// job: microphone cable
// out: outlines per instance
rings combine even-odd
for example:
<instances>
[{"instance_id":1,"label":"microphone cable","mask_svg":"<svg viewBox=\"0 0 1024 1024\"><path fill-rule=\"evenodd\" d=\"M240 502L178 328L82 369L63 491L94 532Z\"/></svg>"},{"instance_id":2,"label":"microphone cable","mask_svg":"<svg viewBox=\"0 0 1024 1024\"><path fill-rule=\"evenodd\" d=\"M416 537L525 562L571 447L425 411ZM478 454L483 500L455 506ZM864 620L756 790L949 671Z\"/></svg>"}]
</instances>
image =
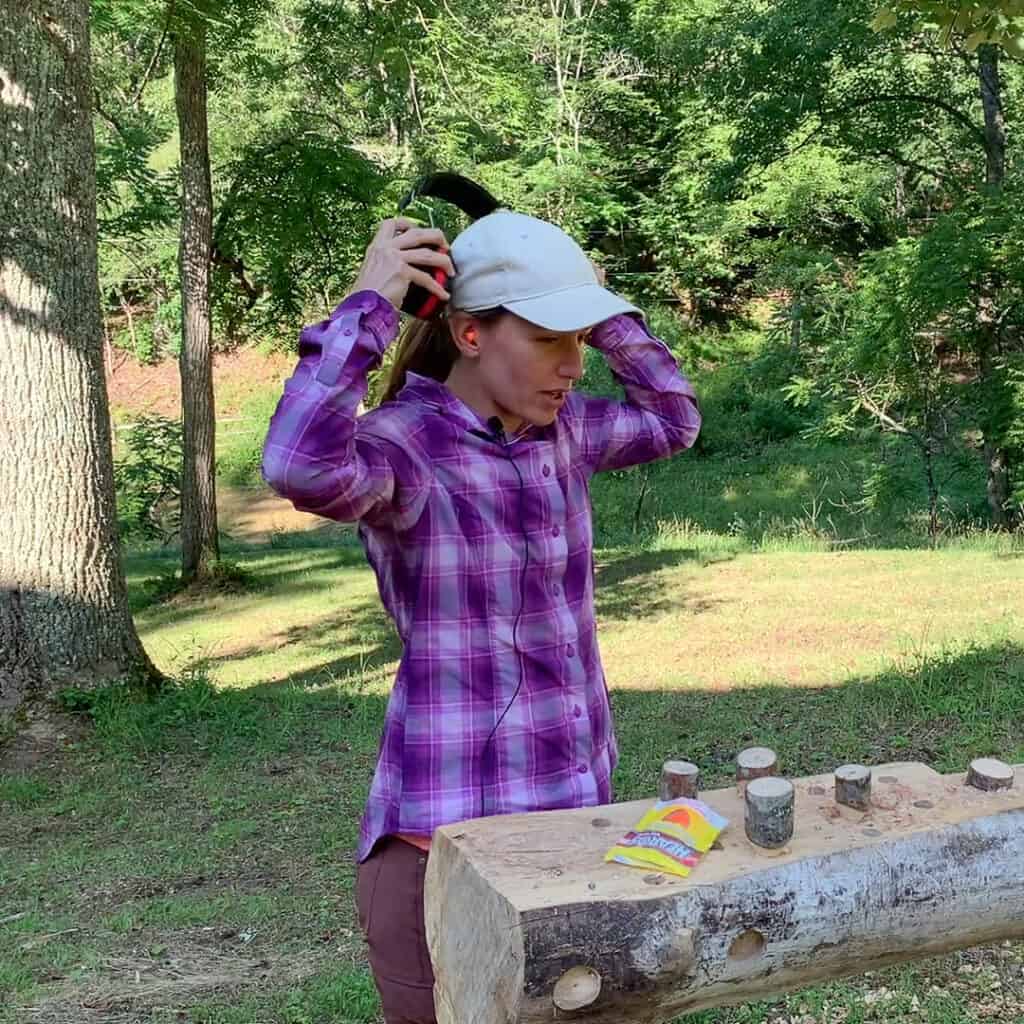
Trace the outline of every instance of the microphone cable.
<instances>
[{"instance_id":1,"label":"microphone cable","mask_svg":"<svg viewBox=\"0 0 1024 1024\"><path fill-rule=\"evenodd\" d=\"M520 469L511 455L503 424L499 417L493 416L487 420L487 426L491 431L491 435L478 434L500 445L505 456L516 471L519 486L518 495L518 519L523 531L524 549L523 563L520 575L520 600L512 632L512 642L518 670L518 681L512 696L494 725L485 743L480 759L479 785L481 817L486 816L486 806L484 788L484 766L488 752L497 731L519 694L523 681L522 653L518 645L518 630L525 603L525 589L526 575L529 563L529 540L525 529L524 510L524 483ZM492 778L497 773L492 771Z\"/></svg>"}]
</instances>

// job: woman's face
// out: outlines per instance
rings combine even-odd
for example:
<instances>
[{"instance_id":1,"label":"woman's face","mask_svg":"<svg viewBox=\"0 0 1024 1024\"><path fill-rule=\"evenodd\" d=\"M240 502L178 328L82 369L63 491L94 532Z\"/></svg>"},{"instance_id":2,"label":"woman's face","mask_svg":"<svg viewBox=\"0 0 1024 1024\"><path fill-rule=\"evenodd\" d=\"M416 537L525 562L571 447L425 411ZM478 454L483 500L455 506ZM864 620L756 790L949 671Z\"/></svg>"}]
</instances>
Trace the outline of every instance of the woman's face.
<instances>
[{"instance_id":1,"label":"woman's face","mask_svg":"<svg viewBox=\"0 0 1024 1024\"><path fill-rule=\"evenodd\" d=\"M488 321L471 321L476 330L478 349L475 372L482 395L493 401L496 413L507 425L525 421L541 427L554 421L569 392L582 375L586 331L559 333L537 326L511 313L507 313Z\"/></svg>"}]
</instances>

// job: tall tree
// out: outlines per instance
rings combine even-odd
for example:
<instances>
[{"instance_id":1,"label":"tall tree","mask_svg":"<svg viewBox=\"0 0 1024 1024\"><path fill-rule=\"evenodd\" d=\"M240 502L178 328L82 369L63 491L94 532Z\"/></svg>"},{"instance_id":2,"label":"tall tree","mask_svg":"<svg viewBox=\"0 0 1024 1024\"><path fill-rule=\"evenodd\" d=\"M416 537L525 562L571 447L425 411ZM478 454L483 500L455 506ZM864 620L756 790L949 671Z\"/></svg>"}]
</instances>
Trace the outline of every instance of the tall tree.
<instances>
[{"instance_id":1,"label":"tall tree","mask_svg":"<svg viewBox=\"0 0 1024 1024\"><path fill-rule=\"evenodd\" d=\"M210 279L213 217L207 116L206 23L201 18L182 18L175 33L174 54L175 95L180 139L182 196L179 260L182 295L182 336L180 364L183 422L183 464L181 496L182 579L187 583L206 575L219 557L215 478L215 420L212 369L212 338L210 304Z\"/></svg>"},{"instance_id":2,"label":"tall tree","mask_svg":"<svg viewBox=\"0 0 1024 1024\"><path fill-rule=\"evenodd\" d=\"M6 447L0 466L0 489L5 501L4 527L0 535L0 708L13 709L68 682L83 687L127 676L157 677L138 639L129 613L117 539L108 408L103 375L96 232L95 158L91 119L88 0L29 1L9 6L0 33L0 377L8 390L0 407L0 432Z\"/></svg>"},{"instance_id":3,"label":"tall tree","mask_svg":"<svg viewBox=\"0 0 1024 1024\"><path fill-rule=\"evenodd\" d=\"M995 43L985 43L978 48L978 71L983 112L986 161L986 184L991 191L1001 191L1005 182L1006 146L1002 94L999 70L999 50ZM1000 430L985 423L983 448L987 466L987 498L993 521L1000 529L1014 525L1014 517L1011 511L1011 455ZM1003 345L998 323L997 294L1001 282L996 279L979 297L979 360L981 383L989 386L998 375L996 365L1002 361Z\"/></svg>"},{"instance_id":4,"label":"tall tree","mask_svg":"<svg viewBox=\"0 0 1024 1024\"><path fill-rule=\"evenodd\" d=\"M1006 139L1000 60L1001 47L1011 56L1024 57L1024 5L1018 0L997 0L993 2L951 3L916 0L902 0L894 6L881 9L872 24L878 31L900 26L899 11L908 11L924 20L924 26L937 29L939 42L949 50L961 49L964 58L975 52L984 130L978 135L985 154L985 185L992 195L1002 193L1006 177ZM1002 274L991 274L977 291L977 306L979 383L987 393L1005 391L1006 350L999 299ZM1001 423L1000 402L989 402L983 413L983 448L987 469L987 500L994 525L1004 529L1013 526L1011 475L1011 451L1005 440L1005 423Z\"/></svg>"}]
</instances>

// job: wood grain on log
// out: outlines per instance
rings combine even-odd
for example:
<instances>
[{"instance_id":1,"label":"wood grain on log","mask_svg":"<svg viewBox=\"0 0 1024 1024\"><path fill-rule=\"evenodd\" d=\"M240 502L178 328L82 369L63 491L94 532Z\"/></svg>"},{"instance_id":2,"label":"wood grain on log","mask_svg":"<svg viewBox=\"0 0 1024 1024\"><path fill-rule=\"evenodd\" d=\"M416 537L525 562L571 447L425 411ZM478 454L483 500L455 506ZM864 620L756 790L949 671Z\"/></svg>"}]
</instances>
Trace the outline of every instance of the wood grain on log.
<instances>
[{"instance_id":1,"label":"wood grain on log","mask_svg":"<svg viewBox=\"0 0 1024 1024\"><path fill-rule=\"evenodd\" d=\"M650 800L588 809L486 818L437 830L427 868L426 921L436 980L438 1024L527 1024L566 1019L600 1024L667 1021L681 1013L746 1001L826 980L983 943L1024 936L1024 787L987 792L963 785L964 773L942 776L920 763L877 766L875 800L869 815L834 803L829 775L794 780L797 828L784 850L771 852L750 845L743 832L743 798L734 787L702 793L702 799L732 822L687 879L664 875L659 886L646 884L652 873L603 862L604 851L650 808Z\"/></svg>"},{"instance_id":2,"label":"wood grain on log","mask_svg":"<svg viewBox=\"0 0 1024 1024\"><path fill-rule=\"evenodd\" d=\"M1014 777L1014 771L1009 765L1000 760L992 758L979 758L971 762L968 770L967 783L980 790L990 791L1009 788L1013 785Z\"/></svg>"}]
</instances>

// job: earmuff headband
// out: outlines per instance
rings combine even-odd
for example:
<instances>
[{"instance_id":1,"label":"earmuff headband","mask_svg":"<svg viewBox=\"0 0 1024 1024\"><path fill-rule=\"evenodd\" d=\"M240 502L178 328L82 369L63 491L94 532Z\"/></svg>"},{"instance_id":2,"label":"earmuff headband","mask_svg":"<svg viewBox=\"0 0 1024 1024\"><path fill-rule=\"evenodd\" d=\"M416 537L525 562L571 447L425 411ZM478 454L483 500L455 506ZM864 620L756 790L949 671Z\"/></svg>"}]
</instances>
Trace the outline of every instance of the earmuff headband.
<instances>
[{"instance_id":1,"label":"earmuff headband","mask_svg":"<svg viewBox=\"0 0 1024 1024\"><path fill-rule=\"evenodd\" d=\"M468 215L473 221L494 212L501 206L500 202L482 186L461 175L451 172L440 172L420 178L398 205L399 214L419 197L434 197L450 203ZM419 285L410 285L402 307L403 311L419 319L429 320L439 315L445 305L440 298ZM448 277L442 268L422 268L432 275L437 282L447 289Z\"/></svg>"}]
</instances>

